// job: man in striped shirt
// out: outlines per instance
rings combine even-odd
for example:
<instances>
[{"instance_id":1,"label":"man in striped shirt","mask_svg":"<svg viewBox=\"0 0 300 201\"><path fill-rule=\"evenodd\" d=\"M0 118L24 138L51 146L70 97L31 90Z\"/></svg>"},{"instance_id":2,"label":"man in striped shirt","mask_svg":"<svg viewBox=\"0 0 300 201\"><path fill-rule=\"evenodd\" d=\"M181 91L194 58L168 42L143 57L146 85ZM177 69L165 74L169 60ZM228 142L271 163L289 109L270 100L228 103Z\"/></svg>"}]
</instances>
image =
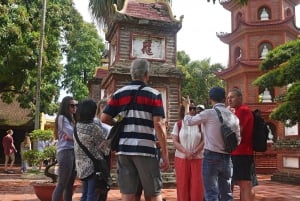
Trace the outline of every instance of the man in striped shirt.
<instances>
[{"instance_id":1,"label":"man in striped shirt","mask_svg":"<svg viewBox=\"0 0 300 201\"><path fill-rule=\"evenodd\" d=\"M154 201L162 201L161 195L162 181L160 169L167 170L169 166L168 152L166 142L166 128L164 124L163 118L165 118L161 93L146 84L149 79L149 62L145 59L137 59L132 62L130 71L132 79L130 83L116 91L108 103L101 116L101 121L110 125L114 125L114 117L120 115L125 118L125 123L124 130L121 134L117 153L118 157L118 182L122 196L122 201L134 201L138 188L142 185L144 191L144 195L150 197ZM156 132L161 149L162 164L157 159L157 151L155 134ZM126 114L127 109L128 113Z\"/></svg>"}]
</instances>

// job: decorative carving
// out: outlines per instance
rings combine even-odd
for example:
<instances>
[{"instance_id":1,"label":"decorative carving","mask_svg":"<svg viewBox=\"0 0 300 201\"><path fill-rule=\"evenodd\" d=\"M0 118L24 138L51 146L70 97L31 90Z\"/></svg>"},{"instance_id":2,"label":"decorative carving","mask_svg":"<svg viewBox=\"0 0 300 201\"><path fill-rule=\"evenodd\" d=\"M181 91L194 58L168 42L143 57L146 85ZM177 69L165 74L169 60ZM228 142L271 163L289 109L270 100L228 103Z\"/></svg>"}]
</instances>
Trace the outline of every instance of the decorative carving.
<instances>
[{"instance_id":1,"label":"decorative carving","mask_svg":"<svg viewBox=\"0 0 300 201\"><path fill-rule=\"evenodd\" d=\"M132 37L132 43L131 58L143 58L161 60L165 60L165 38L161 37L151 36L145 35L133 34Z\"/></svg>"},{"instance_id":2,"label":"decorative carving","mask_svg":"<svg viewBox=\"0 0 300 201\"><path fill-rule=\"evenodd\" d=\"M151 48L151 46L152 40L145 40L143 43L143 48L141 50L143 54L152 55L153 55Z\"/></svg>"}]
</instances>

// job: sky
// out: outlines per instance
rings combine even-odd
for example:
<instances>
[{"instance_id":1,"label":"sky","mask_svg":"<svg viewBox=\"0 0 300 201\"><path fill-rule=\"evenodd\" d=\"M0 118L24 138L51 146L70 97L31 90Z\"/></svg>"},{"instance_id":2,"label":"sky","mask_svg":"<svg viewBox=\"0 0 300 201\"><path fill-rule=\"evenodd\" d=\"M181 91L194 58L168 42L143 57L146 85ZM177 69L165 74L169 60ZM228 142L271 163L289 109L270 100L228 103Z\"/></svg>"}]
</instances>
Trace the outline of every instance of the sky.
<instances>
[{"instance_id":1,"label":"sky","mask_svg":"<svg viewBox=\"0 0 300 201\"><path fill-rule=\"evenodd\" d=\"M172 11L177 20L182 14L184 17L182 27L177 34L177 51L185 51L190 56L191 60L201 60L210 58L211 64L220 63L227 67L228 61L228 45L219 40L219 39L216 35L217 32L231 32L231 27L230 23L231 19L230 12L223 8L219 3L213 4L212 2L208 3L207 0L172 0ZM88 0L73 0L76 8L82 15L85 21L92 22L92 19L89 13L88 6ZM296 10L296 14L300 12L300 5ZM300 21L300 19L296 21Z\"/></svg>"}]
</instances>

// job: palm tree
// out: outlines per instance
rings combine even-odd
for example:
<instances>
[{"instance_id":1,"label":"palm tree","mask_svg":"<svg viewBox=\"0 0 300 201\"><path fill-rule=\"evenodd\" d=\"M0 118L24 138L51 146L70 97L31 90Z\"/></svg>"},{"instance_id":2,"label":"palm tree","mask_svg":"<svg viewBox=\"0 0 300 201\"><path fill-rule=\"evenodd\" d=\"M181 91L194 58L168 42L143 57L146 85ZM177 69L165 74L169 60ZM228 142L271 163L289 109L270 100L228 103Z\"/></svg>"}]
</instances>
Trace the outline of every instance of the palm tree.
<instances>
[{"instance_id":1,"label":"palm tree","mask_svg":"<svg viewBox=\"0 0 300 201\"><path fill-rule=\"evenodd\" d=\"M119 11L123 7L125 0L90 0L89 3L89 8L92 14L92 15L96 20L99 25L103 27L109 24L109 20L110 16L114 13L114 4L116 4Z\"/></svg>"},{"instance_id":2,"label":"palm tree","mask_svg":"<svg viewBox=\"0 0 300 201\"><path fill-rule=\"evenodd\" d=\"M110 17L114 12L114 8L115 10L114 3L119 11L120 10L123 8L123 7L125 0L90 0L89 3L89 8L92 14L92 15L96 20L99 25L103 27L109 25L110 21ZM233 0L243 5L247 4L248 0ZM172 3L172 0L164 0L167 2ZM212 0L212 1L214 3L216 2L216 0ZM211 1L211 0L206 0L209 2ZM221 1L223 0L219 0L219 2Z\"/></svg>"},{"instance_id":3,"label":"palm tree","mask_svg":"<svg viewBox=\"0 0 300 201\"><path fill-rule=\"evenodd\" d=\"M114 13L115 7L119 10L121 10L123 7L125 0L90 0L89 3L89 8L92 14L92 15L96 20L99 25L103 27L109 25L110 23L110 16ZM167 2L171 3L171 0L164 0Z\"/></svg>"}]
</instances>

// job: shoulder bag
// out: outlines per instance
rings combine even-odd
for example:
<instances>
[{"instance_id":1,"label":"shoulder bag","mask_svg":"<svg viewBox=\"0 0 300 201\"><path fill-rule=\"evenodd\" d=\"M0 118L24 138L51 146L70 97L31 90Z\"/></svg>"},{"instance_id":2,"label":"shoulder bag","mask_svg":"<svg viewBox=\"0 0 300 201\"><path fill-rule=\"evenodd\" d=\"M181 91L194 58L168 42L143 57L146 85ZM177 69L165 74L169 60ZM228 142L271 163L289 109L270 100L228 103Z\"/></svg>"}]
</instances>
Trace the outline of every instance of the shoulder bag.
<instances>
[{"instance_id":1,"label":"shoulder bag","mask_svg":"<svg viewBox=\"0 0 300 201\"><path fill-rule=\"evenodd\" d=\"M109 166L106 160L104 159L96 159L90 152L81 142L78 137L77 130L75 126L74 131L74 136L76 141L81 148L86 154L93 162L94 166L95 175L97 179L96 189L97 191L100 195L105 194L109 191L112 184L112 180L110 174Z\"/></svg>"},{"instance_id":2,"label":"shoulder bag","mask_svg":"<svg viewBox=\"0 0 300 201\"><path fill-rule=\"evenodd\" d=\"M218 115L219 121L220 121L222 125L221 126L221 133L224 141L225 147L224 151L228 153L230 153L236 149L238 145L238 140L237 140L235 132L233 132L231 128L226 125L223 121L223 118L219 109L215 108L214 108Z\"/></svg>"}]
</instances>

